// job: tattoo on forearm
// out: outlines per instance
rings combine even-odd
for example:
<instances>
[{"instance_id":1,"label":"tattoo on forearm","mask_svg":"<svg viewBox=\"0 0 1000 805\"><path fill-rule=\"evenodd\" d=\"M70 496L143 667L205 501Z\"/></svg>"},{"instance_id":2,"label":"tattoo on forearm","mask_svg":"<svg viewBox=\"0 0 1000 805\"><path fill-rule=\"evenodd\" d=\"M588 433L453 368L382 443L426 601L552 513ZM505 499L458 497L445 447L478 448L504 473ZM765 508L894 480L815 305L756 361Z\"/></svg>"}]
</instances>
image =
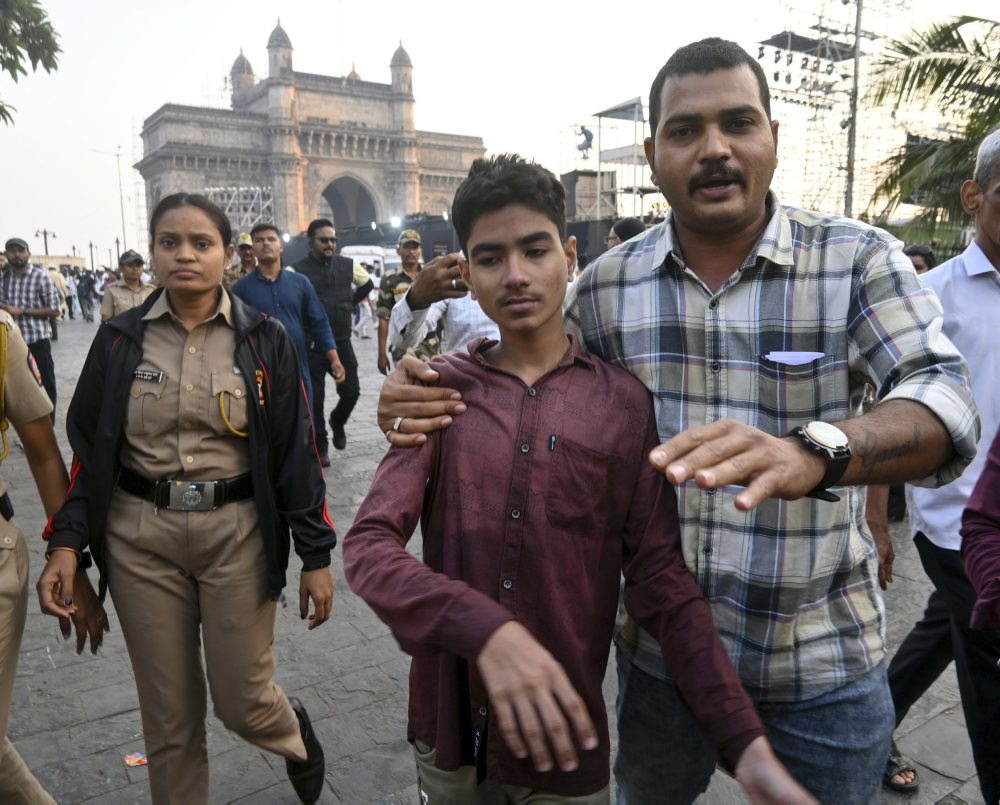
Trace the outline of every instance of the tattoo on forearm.
<instances>
[{"instance_id":1,"label":"tattoo on forearm","mask_svg":"<svg viewBox=\"0 0 1000 805\"><path fill-rule=\"evenodd\" d=\"M913 436L907 441L896 444L886 445L880 445L878 434L874 431L866 428L862 440L852 440L851 448L854 455L858 456L864 469L871 470L880 464L920 451L920 426L919 422L913 422Z\"/></svg>"}]
</instances>

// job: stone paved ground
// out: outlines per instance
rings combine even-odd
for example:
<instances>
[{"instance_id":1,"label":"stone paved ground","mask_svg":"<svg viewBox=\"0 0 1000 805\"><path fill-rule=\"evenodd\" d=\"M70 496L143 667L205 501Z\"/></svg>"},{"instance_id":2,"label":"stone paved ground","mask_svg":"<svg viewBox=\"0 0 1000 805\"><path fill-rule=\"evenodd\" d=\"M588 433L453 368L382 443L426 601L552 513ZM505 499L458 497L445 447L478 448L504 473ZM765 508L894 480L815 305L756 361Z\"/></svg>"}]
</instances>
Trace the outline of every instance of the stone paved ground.
<instances>
[{"instance_id":1,"label":"stone paved ground","mask_svg":"<svg viewBox=\"0 0 1000 805\"><path fill-rule=\"evenodd\" d=\"M388 631L346 587L339 550L333 563L337 589L332 620L311 634L296 615L296 589L290 587L290 604L279 612L275 640L278 683L305 702L326 752L327 772L323 803L417 803L415 774L405 735L407 660ZM110 601L111 631L97 657L75 655L73 644L62 641L54 619L41 615L32 601L21 653L9 734L38 777L60 803L148 803L145 768L127 768L121 757L144 748L132 672ZM914 709L900 729L900 746L918 765L922 780L920 794L908 798L884 792L882 803L980 803L953 670L948 672ZM348 429L348 449L333 456L334 464L326 473L330 508L341 535L346 533L386 445L374 421L374 404L382 380L375 370L375 340L355 341L362 365L362 398ZM213 716L209 721L212 802L257 805L297 802L285 776L283 761L232 737ZM896 579L887 596L889 640L894 648L920 614L929 586L903 527L897 527ZM78 320L60 323L61 339L53 346L61 394L57 427L66 460L70 458L63 422L65 411L96 326ZM3 469L21 523L32 545L33 578L43 565L40 532L44 519L23 455L11 431L11 454ZM743 801L737 785L720 773L699 803L718 805ZM613 672L605 683L607 700L614 701Z\"/></svg>"}]
</instances>

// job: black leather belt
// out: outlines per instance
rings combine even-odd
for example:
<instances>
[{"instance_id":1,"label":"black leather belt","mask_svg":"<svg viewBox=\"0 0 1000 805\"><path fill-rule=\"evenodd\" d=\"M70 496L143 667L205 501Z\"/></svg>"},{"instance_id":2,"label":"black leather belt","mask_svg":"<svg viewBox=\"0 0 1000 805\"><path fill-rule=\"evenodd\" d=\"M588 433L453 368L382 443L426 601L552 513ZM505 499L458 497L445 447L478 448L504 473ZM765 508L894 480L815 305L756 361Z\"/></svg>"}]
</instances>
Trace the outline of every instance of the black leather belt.
<instances>
[{"instance_id":1,"label":"black leather belt","mask_svg":"<svg viewBox=\"0 0 1000 805\"><path fill-rule=\"evenodd\" d=\"M247 474L236 478L213 481L201 481L151 480L127 468L122 467L116 486L131 494L151 502L158 508L185 511L207 511L215 509L229 502L244 500L253 496L253 486L251 476Z\"/></svg>"}]
</instances>

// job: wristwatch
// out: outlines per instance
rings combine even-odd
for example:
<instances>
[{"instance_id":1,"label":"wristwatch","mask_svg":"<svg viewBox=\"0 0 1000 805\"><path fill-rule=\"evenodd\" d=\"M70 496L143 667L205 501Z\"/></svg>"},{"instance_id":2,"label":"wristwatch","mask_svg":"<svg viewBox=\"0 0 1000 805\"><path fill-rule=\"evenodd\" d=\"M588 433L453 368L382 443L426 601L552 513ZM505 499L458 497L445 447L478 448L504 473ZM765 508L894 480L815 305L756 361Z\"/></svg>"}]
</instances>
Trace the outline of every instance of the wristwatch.
<instances>
[{"instance_id":1,"label":"wristwatch","mask_svg":"<svg viewBox=\"0 0 1000 805\"><path fill-rule=\"evenodd\" d=\"M852 456L847 435L843 431L831 424L820 421L813 421L795 428L787 435L799 438L806 447L827 459L827 467L823 477L817 486L805 496L830 502L839 501L839 496L829 492L829 487L836 485L846 472Z\"/></svg>"}]
</instances>

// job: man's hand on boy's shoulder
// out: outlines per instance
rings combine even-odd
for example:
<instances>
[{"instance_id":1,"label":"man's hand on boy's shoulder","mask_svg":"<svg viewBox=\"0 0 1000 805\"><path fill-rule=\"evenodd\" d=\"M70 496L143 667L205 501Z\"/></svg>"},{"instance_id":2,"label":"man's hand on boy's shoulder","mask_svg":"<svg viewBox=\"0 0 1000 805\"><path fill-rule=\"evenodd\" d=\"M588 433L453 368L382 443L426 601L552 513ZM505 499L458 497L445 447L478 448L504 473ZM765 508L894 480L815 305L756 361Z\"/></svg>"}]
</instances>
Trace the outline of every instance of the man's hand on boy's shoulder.
<instances>
[{"instance_id":1,"label":"man's hand on boy's shoulder","mask_svg":"<svg viewBox=\"0 0 1000 805\"><path fill-rule=\"evenodd\" d=\"M458 391L452 389L423 385L438 380L439 374L426 363L411 355L405 355L385 380L378 400L377 417L378 425L393 446L409 447L418 446L426 441L426 433L444 428L451 424L453 415L464 413L466 408Z\"/></svg>"},{"instance_id":2,"label":"man's hand on boy's shoulder","mask_svg":"<svg viewBox=\"0 0 1000 805\"><path fill-rule=\"evenodd\" d=\"M556 761L563 771L571 771L579 766L570 723L580 745L587 751L598 747L597 733L583 701L572 685L563 668L541 644L516 620L506 622L491 635L477 657L477 666L485 686L505 742L515 757L524 758L530 756L536 769L541 772L549 771L554 763L548 745L555 749Z\"/></svg>"}]
</instances>

